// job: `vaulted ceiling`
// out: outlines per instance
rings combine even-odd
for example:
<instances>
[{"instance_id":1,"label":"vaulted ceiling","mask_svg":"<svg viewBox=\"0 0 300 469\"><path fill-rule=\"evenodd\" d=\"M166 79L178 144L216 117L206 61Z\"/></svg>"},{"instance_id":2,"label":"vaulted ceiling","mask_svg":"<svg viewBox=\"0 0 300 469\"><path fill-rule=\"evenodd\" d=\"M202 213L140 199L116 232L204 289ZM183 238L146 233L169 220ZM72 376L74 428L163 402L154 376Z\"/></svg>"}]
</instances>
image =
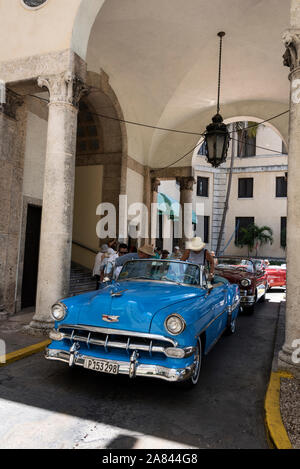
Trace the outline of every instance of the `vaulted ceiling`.
<instances>
[{"instance_id":1,"label":"vaulted ceiling","mask_svg":"<svg viewBox=\"0 0 300 469\"><path fill-rule=\"evenodd\" d=\"M185 0L109 0L104 3L95 21L89 40L87 59L89 69L96 72L102 68L109 76L111 84L118 98L126 119L154 125L202 132L207 119L215 111L217 88L218 56L218 31L226 31L223 46L223 59L221 101L221 112L226 117L233 117L234 113L249 115L264 118L288 108L289 85L288 80L288 69L282 65L282 56L284 49L281 38L282 34L289 26L290 4L288 0ZM140 128L127 125L129 154L145 164L160 166L189 148L197 138ZM246 111L251 107L251 112Z\"/></svg>"}]
</instances>

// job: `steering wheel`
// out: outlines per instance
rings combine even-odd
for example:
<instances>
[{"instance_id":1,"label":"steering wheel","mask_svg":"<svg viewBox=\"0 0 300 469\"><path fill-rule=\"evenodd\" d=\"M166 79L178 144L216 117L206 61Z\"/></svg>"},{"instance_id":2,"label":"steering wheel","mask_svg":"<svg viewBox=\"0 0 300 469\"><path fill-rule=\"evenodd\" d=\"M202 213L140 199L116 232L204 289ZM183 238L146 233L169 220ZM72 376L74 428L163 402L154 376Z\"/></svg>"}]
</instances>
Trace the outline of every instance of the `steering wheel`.
<instances>
[{"instance_id":1,"label":"steering wheel","mask_svg":"<svg viewBox=\"0 0 300 469\"><path fill-rule=\"evenodd\" d=\"M187 280L190 280L190 284L192 285L196 284L196 282L194 276L190 274L182 274L181 277L181 281L184 281L184 283L188 283Z\"/></svg>"}]
</instances>

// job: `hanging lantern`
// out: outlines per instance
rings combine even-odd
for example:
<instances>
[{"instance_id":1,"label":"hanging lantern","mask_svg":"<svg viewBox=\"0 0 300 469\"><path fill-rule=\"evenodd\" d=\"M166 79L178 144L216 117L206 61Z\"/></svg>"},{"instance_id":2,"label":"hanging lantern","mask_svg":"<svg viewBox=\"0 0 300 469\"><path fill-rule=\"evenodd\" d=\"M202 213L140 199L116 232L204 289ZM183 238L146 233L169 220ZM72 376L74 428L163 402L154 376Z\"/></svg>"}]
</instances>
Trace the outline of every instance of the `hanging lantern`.
<instances>
[{"instance_id":1,"label":"hanging lantern","mask_svg":"<svg viewBox=\"0 0 300 469\"><path fill-rule=\"evenodd\" d=\"M205 140L205 145L207 161L214 167L218 167L222 163L226 161L227 155L230 139L230 135L227 129L227 126L223 123L223 119L219 112L220 110L220 94L221 72L222 44L222 39L225 35L225 32L219 32L218 35L220 37L219 60L218 92L217 105L217 111L216 115L212 119L212 123L206 127L206 131L204 136Z\"/></svg>"},{"instance_id":2,"label":"hanging lantern","mask_svg":"<svg viewBox=\"0 0 300 469\"><path fill-rule=\"evenodd\" d=\"M222 116L218 112L212 119L212 123L206 127L205 140L206 153L207 161L214 167L218 167L222 163L226 161L227 153L229 145L230 139L230 135L227 129L227 127L223 122Z\"/></svg>"}]
</instances>

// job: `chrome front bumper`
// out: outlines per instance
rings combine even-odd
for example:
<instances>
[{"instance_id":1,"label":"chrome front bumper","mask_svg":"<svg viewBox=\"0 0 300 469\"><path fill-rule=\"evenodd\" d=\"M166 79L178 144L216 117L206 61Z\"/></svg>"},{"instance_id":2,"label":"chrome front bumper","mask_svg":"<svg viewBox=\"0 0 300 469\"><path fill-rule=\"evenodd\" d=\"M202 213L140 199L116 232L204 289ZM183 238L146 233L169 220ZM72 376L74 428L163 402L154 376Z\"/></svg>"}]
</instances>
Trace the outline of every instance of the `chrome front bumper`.
<instances>
[{"instance_id":1,"label":"chrome front bumper","mask_svg":"<svg viewBox=\"0 0 300 469\"><path fill-rule=\"evenodd\" d=\"M164 367L157 365L140 364L136 358L132 359L132 356L130 362L125 362L121 361L100 359L102 361L108 361L119 366L118 374L124 374L130 377L140 376L145 377L157 378L172 382L178 382L186 380L193 374L195 365L193 364L185 368L177 369ZM84 367L85 359L92 359L99 360L100 357L94 357L83 355L76 351L75 348L73 350L67 351L46 348L45 359L61 361L67 363L71 366L75 365Z\"/></svg>"}]
</instances>

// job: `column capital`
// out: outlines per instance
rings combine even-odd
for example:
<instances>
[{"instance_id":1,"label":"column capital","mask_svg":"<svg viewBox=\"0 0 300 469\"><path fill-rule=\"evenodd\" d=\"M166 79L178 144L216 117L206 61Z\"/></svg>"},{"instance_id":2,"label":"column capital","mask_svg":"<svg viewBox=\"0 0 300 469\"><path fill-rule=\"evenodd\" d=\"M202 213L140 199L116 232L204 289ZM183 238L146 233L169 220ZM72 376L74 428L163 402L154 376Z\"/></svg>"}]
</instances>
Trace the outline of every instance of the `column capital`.
<instances>
[{"instance_id":1,"label":"column capital","mask_svg":"<svg viewBox=\"0 0 300 469\"><path fill-rule=\"evenodd\" d=\"M186 190L193 191L193 186L196 182L194 177L193 176L189 176L187 177L177 177L176 180L180 185L180 191Z\"/></svg>"},{"instance_id":2,"label":"column capital","mask_svg":"<svg viewBox=\"0 0 300 469\"><path fill-rule=\"evenodd\" d=\"M78 108L80 99L84 95L88 94L89 88L79 77L75 75L70 72L65 72L56 75L44 76L40 76L38 79L38 86L47 88L49 92L50 98L50 104L54 103L67 104L71 105Z\"/></svg>"},{"instance_id":3,"label":"column capital","mask_svg":"<svg viewBox=\"0 0 300 469\"><path fill-rule=\"evenodd\" d=\"M283 65L289 67L292 73L293 72L300 67L300 29L290 29L285 31L282 37L286 50L283 56Z\"/></svg>"},{"instance_id":4,"label":"column capital","mask_svg":"<svg viewBox=\"0 0 300 469\"><path fill-rule=\"evenodd\" d=\"M158 192L158 188L160 184L160 180L157 178L152 178L151 181L151 191L154 192Z\"/></svg>"},{"instance_id":5,"label":"column capital","mask_svg":"<svg viewBox=\"0 0 300 469\"><path fill-rule=\"evenodd\" d=\"M16 116L17 108L23 105L24 101L21 96L17 94L10 90L6 90L5 97L5 103L1 104L0 105L0 112L11 118L16 119Z\"/></svg>"}]
</instances>

